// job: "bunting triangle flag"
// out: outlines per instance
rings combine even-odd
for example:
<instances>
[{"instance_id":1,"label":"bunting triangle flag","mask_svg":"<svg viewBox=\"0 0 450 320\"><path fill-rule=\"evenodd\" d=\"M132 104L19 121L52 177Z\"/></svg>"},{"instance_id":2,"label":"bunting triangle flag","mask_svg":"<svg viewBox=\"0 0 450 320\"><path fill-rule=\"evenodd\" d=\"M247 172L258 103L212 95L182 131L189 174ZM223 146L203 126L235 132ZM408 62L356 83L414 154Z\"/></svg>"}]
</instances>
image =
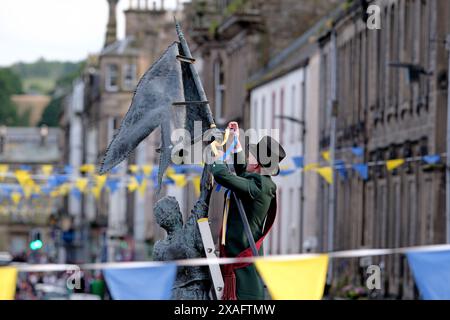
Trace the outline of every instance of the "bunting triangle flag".
<instances>
[{"instance_id":1,"label":"bunting triangle flag","mask_svg":"<svg viewBox=\"0 0 450 320\"><path fill-rule=\"evenodd\" d=\"M136 164L132 164L128 166L129 171L134 174L137 173L137 172L139 168Z\"/></svg>"},{"instance_id":2,"label":"bunting triangle flag","mask_svg":"<svg viewBox=\"0 0 450 320\"><path fill-rule=\"evenodd\" d=\"M294 156L296 157L292 157L292 159L296 168L298 169L299 168L303 168L304 164L304 158L301 156Z\"/></svg>"},{"instance_id":3,"label":"bunting triangle flag","mask_svg":"<svg viewBox=\"0 0 450 320\"><path fill-rule=\"evenodd\" d=\"M109 190L111 194L112 194L118 189L120 181L119 179L108 179L106 183L107 187Z\"/></svg>"},{"instance_id":4,"label":"bunting triangle flag","mask_svg":"<svg viewBox=\"0 0 450 320\"><path fill-rule=\"evenodd\" d=\"M15 296L16 287L17 273L18 273L16 268L12 267L0 267L0 300L14 300Z\"/></svg>"},{"instance_id":5,"label":"bunting triangle flag","mask_svg":"<svg viewBox=\"0 0 450 320\"><path fill-rule=\"evenodd\" d=\"M305 258L297 260L274 260L261 258L256 260L255 264L258 271L267 286L272 299L277 300L320 300L323 295L325 285L328 263L328 255L318 255L320 256L309 258Z\"/></svg>"},{"instance_id":6,"label":"bunting triangle flag","mask_svg":"<svg viewBox=\"0 0 450 320\"><path fill-rule=\"evenodd\" d=\"M201 177L199 176L194 176L192 180L196 197L199 197L200 195L201 190L200 187Z\"/></svg>"},{"instance_id":7,"label":"bunting triangle flag","mask_svg":"<svg viewBox=\"0 0 450 320\"><path fill-rule=\"evenodd\" d=\"M145 192L147 187L147 181L145 178L140 184L138 188L138 191L139 193L142 197L145 196Z\"/></svg>"},{"instance_id":8,"label":"bunting triangle flag","mask_svg":"<svg viewBox=\"0 0 450 320\"><path fill-rule=\"evenodd\" d=\"M41 168L42 173L46 176L50 176L48 175L52 174L53 170L53 165L42 165Z\"/></svg>"},{"instance_id":9,"label":"bunting triangle flag","mask_svg":"<svg viewBox=\"0 0 450 320\"><path fill-rule=\"evenodd\" d=\"M441 160L440 155L427 155L423 157L423 159L426 163L431 165L436 164Z\"/></svg>"},{"instance_id":10,"label":"bunting triangle flag","mask_svg":"<svg viewBox=\"0 0 450 320\"><path fill-rule=\"evenodd\" d=\"M333 182L333 171L331 167L323 167L319 168L313 169L318 173L325 179L328 184L332 184Z\"/></svg>"},{"instance_id":11,"label":"bunting triangle flag","mask_svg":"<svg viewBox=\"0 0 450 320\"><path fill-rule=\"evenodd\" d=\"M127 186L129 192L133 192L137 190L139 186L139 184L138 182L134 176L132 176L131 175L130 180Z\"/></svg>"},{"instance_id":12,"label":"bunting triangle flag","mask_svg":"<svg viewBox=\"0 0 450 320\"><path fill-rule=\"evenodd\" d=\"M17 192L12 192L10 196L12 201L16 205L21 201L22 197L21 193Z\"/></svg>"},{"instance_id":13,"label":"bunting triangle flag","mask_svg":"<svg viewBox=\"0 0 450 320\"><path fill-rule=\"evenodd\" d=\"M407 253L408 262L410 266L416 283L422 298L426 300L450 300L450 251L422 252L418 251L416 252L411 252Z\"/></svg>"},{"instance_id":14,"label":"bunting triangle flag","mask_svg":"<svg viewBox=\"0 0 450 320\"><path fill-rule=\"evenodd\" d=\"M405 161L404 159L392 159L394 160L390 160L386 161L386 167L388 171L391 171L397 168L402 165Z\"/></svg>"},{"instance_id":15,"label":"bunting triangle flag","mask_svg":"<svg viewBox=\"0 0 450 320\"><path fill-rule=\"evenodd\" d=\"M75 185L78 190L83 193L86 189L88 184L88 179L86 178L77 178L75 182Z\"/></svg>"},{"instance_id":16,"label":"bunting triangle flag","mask_svg":"<svg viewBox=\"0 0 450 320\"><path fill-rule=\"evenodd\" d=\"M330 151L323 151L321 154L324 160L328 161L329 163L330 159Z\"/></svg>"},{"instance_id":17,"label":"bunting triangle flag","mask_svg":"<svg viewBox=\"0 0 450 320\"><path fill-rule=\"evenodd\" d=\"M153 166L151 165L142 165L142 172L147 176L149 176L152 172Z\"/></svg>"},{"instance_id":18,"label":"bunting triangle flag","mask_svg":"<svg viewBox=\"0 0 450 320\"><path fill-rule=\"evenodd\" d=\"M362 157L364 154L364 148L362 147L353 147L352 146L351 151L355 156Z\"/></svg>"},{"instance_id":19,"label":"bunting triangle flag","mask_svg":"<svg viewBox=\"0 0 450 320\"><path fill-rule=\"evenodd\" d=\"M358 163L360 164L356 164L352 165L353 169L358 173L363 180L367 180L368 178L368 165L364 163Z\"/></svg>"},{"instance_id":20,"label":"bunting triangle flag","mask_svg":"<svg viewBox=\"0 0 450 320\"><path fill-rule=\"evenodd\" d=\"M2 164L1 166L0 164L0 181L2 181L6 175L9 169L9 166L7 165Z\"/></svg>"},{"instance_id":21,"label":"bunting triangle flag","mask_svg":"<svg viewBox=\"0 0 450 320\"><path fill-rule=\"evenodd\" d=\"M83 173L87 173L91 174L91 173L95 172L95 165L93 164L85 164L81 166L80 167L80 172Z\"/></svg>"},{"instance_id":22,"label":"bunting triangle flag","mask_svg":"<svg viewBox=\"0 0 450 320\"><path fill-rule=\"evenodd\" d=\"M161 266L148 268L130 268L118 269L114 268L102 270L113 300L167 300L171 299L171 293L176 274L177 268L176 264L166 264Z\"/></svg>"},{"instance_id":23,"label":"bunting triangle flag","mask_svg":"<svg viewBox=\"0 0 450 320\"><path fill-rule=\"evenodd\" d=\"M304 166L304 170L305 172L315 169L319 167L319 164L317 163L309 163Z\"/></svg>"}]
</instances>

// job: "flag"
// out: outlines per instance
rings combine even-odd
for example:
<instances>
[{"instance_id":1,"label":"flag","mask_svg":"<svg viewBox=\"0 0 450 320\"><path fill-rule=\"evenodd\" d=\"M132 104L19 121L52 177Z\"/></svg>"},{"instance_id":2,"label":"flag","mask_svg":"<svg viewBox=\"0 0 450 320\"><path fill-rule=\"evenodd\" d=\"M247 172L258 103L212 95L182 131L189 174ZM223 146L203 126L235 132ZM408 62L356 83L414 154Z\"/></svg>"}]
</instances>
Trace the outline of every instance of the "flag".
<instances>
[{"instance_id":1,"label":"flag","mask_svg":"<svg viewBox=\"0 0 450 320\"><path fill-rule=\"evenodd\" d=\"M200 196L200 191L201 193L200 187L201 177L199 176L194 176L192 180L195 192L196 197Z\"/></svg>"},{"instance_id":2,"label":"flag","mask_svg":"<svg viewBox=\"0 0 450 320\"><path fill-rule=\"evenodd\" d=\"M422 158L426 163L431 165L436 164L440 161L440 156L438 155L427 155Z\"/></svg>"},{"instance_id":3,"label":"flag","mask_svg":"<svg viewBox=\"0 0 450 320\"><path fill-rule=\"evenodd\" d=\"M77 178L75 182L75 185L78 190L82 193L86 190L88 183L88 179L86 178Z\"/></svg>"},{"instance_id":4,"label":"flag","mask_svg":"<svg viewBox=\"0 0 450 320\"><path fill-rule=\"evenodd\" d=\"M368 165L364 163L360 163L358 164L353 164L352 167L361 177L363 180L367 180L368 178Z\"/></svg>"},{"instance_id":5,"label":"flag","mask_svg":"<svg viewBox=\"0 0 450 320\"><path fill-rule=\"evenodd\" d=\"M345 162L341 160L336 160L335 163L335 167L340 176L344 181L346 180L348 176L347 175L347 170L345 164Z\"/></svg>"},{"instance_id":6,"label":"flag","mask_svg":"<svg viewBox=\"0 0 450 320\"><path fill-rule=\"evenodd\" d=\"M351 151L355 156L362 157L364 154L364 148L362 147L353 147L352 146Z\"/></svg>"},{"instance_id":7,"label":"flag","mask_svg":"<svg viewBox=\"0 0 450 320\"><path fill-rule=\"evenodd\" d=\"M152 165L142 165L142 172L147 176L149 176L151 173L153 168Z\"/></svg>"},{"instance_id":8,"label":"flag","mask_svg":"<svg viewBox=\"0 0 450 320\"><path fill-rule=\"evenodd\" d=\"M317 163L309 163L305 165L304 170L305 172L315 169L319 167L319 164Z\"/></svg>"},{"instance_id":9,"label":"flag","mask_svg":"<svg viewBox=\"0 0 450 320\"><path fill-rule=\"evenodd\" d=\"M416 283L422 298L426 300L450 300L450 251L424 252L416 251L418 252L410 252L406 254Z\"/></svg>"},{"instance_id":10,"label":"flag","mask_svg":"<svg viewBox=\"0 0 450 320\"><path fill-rule=\"evenodd\" d=\"M49 176L53 171L53 165L42 165L41 168L42 173L46 176Z\"/></svg>"},{"instance_id":11,"label":"flag","mask_svg":"<svg viewBox=\"0 0 450 320\"><path fill-rule=\"evenodd\" d=\"M294 156L296 157L292 157L292 159L296 168L303 168L304 164L304 158L301 156Z\"/></svg>"},{"instance_id":12,"label":"flag","mask_svg":"<svg viewBox=\"0 0 450 320\"><path fill-rule=\"evenodd\" d=\"M129 192L133 192L137 190L139 186L139 184L137 180L133 175L132 177L131 175L130 180L127 186Z\"/></svg>"},{"instance_id":13,"label":"flag","mask_svg":"<svg viewBox=\"0 0 450 320\"><path fill-rule=\"evenodd\" d=\"M12 192L10 196L12 201L16 205L21 201L22 195L21 193L17 192Z\"/></svg>"},{"instance_id":14,"label":"flag","mask_svg":"<svg viewBox=\"0 0 450 320\"><path fill-rule=\"evenodd\" d=\"M325 179L328 184L332 184L333 182L333 171L331 167L323 167L319 168L313 169L318 173Z\"/></svg>"},{"instance_id":15,"label":"flag","mask_svg":"<svg viewBox=\"0 0 450 320\"><path fill-rule=\"evenodd\" d=\"M80 172L83 173L91 173L95 172L95 165L93 164L85 164L81 166L80 167Z\"/></svg>"},{"instance_id":16,"label":"flag","mask_svg":"<svg viewBox=\"0 0 450 320\"><path fill-rule=\"evenodd\" d=\"M388 171L391 171L397 168L402 165L405 161L404 159L392 159L394 160L390 160L386 161L386 166Z\"/></svg>"},{"instance_id":17,"label":"flag","mask_svg":"<svg viewBox=\"0 0 450 320\"><path fill-rule=\"evenodd\" d=\"M323 295L327 271L328 259L328 255L321 255L311 258L307 258L296 260L273 260L261 258L255 261L256 268L267 286L273 300L320 300Z\"/></svg>"},{"instance_id":18,"label":"flag","mask_svg":"<svg viewBox=\"0 0 450 320\"><path fill-rule=\"evenodd\" d=\"M17 273L17 269L13 267L0 267L0 300L14 300L15 296L16 286Z\"/></svg>"},{"instance_id":19,"label":"flag","mask_svg":"<svg viewBox=\"0 0 450 320\"><path fill-rule=\"evenodd\" d=\"M166 264L161 266L148 268L131 268L117 269L113 268L103 270L104 275L109 289L111 293L112 298L116 300L169 300L171 297L171 290L175 279L177 268L175 264Z\"/></svg>"},{"instance_id":20,"label":"flag","mask_svg":"<svg viewBox=\"0 0 450 320\"><path fill-rule=\"evenodd\" d=\"M330 160L330 152L328 151L323 151L321 154L324 160L325 160L329 162Z\"/></svg>"},{"instance_id":21,"label":"flag","mask_svg":"<svg viewBox=\"0 0 450 320\"><path fill-rule=\"evenodd\" d=\"M128 166L129 171L134 174L138 171L139 167L137 165L133 164L132 164Z\"/></svg>"},{"instance_id":22,"label":"flag","mask_svg":"<svg viewBox=\"0 0 450 320\"><path fill-rule=\"evenodd\" d=\"M0 164L0 181L2 181L7 173L9 168L9 166L7 165L2 164L1 166Z\"/></svg>"},{"instance_id":23,"label":"flag","mask_svg":"<svg viewBox=\"0 0 450 320\"><path fill-rule=\"evenodd\" d=\"M141 182L138 188L138 191L141 196L145 196L145 192L147 187L147 180L143 180L142 183Z\"/></svg>"},{"instance_id":24,"label":"flag","mask_svg":"<svg viewBox=\"0 0 450 320\"><path fill-rule=\"evenodd\" d=\"M120 181L119 179L108 179L106 183L106 185L112 195L117 189L118 189Z\"/></svg>"}]
</instances>

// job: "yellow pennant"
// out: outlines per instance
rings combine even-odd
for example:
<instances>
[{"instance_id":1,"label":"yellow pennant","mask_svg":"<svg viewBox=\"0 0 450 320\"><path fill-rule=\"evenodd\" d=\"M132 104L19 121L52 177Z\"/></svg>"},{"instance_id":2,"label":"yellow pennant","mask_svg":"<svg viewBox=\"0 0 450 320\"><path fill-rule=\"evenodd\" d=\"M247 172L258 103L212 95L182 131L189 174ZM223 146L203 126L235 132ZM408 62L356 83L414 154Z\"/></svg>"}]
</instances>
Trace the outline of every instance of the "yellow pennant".
<instances>
[{"instance_id":1,"label":"yellow pennant","mask_svg":"<svg viewBox=\"0 0 450 320\"><path fill-rule=\"evenodd\" d=\"M86 178L77 178L75 182L75 185L78 190L83 193L84 193L87 187L88 183L88 179Z\"/></svg>"},{"instance_id":2,"label":"yellow pennant","mask_svg":"<svg viewBox=\"0 0 450 320\"><path fill-rule=\"evenodd\" d=\"M81 168L79 169L81 173L90 173L88 174L95 172L95 165L93 164L85 164L79 167Z\"/></svg>"},{"instance_id":3,"label":"yellow pennant","mask_svg":"<svg viewBox=\"0 0 450 320\"><path fill-rule=\"evenodd\" d=\"M147 181L145 178L140 185L139 184L138 191L141 196L144 196L145 194L145 193L147 186Z\"/></svg>"},{"instance_id":4,"label":"yellow pennant","mask_svg":"<svg viewBox=\"0 0 450 320\"><path fill-rule=\"evenodd\" d=\"M183 174L167 173L168 177L174 181L176 186L182 188L187 184L187 181L185 175Z\"/></svg>"},{"instance_id":5,"label":"yellow pennant","mask_svg":"<svg viewBox=\"0 0 450 320\"><path fill-rule=\"evenodd\" d=\"M133 175L131 178L130 176L130 180L127 186L129 192L133 192L137 190L139 186L139 184L137 180Z\"/></svg>"},{"instance_id":6,"label":"yellow pennant","mask_svg":"<svg viewBox=\"0 0 450 320\"><path fill-rule=\"evenodd\" d=\"M333 182L333 173L331 167L323 167L319 168L313 169L318 173L326 180L328 184L332 184Z\"/></svg>"},{"instance_id":7,"label":"yellow pennant","mask_svg":"<svg viewBox=\"0 0 450 320\"><path fill-rule=\"evenodd\" d=\"M44 175L49 176L51 173L52 175L53 169L53 165L42 165L41 168L41 170Z\"/></svg>"},{"instance_id":8,"label":"yellow pennant","mask_svg":"<svg viewBox=\"0 0 450 320\"><path fill-rule=\"evenodd\" d=\"M12 267L0 267L0 300L14 300L15 296L16 287L17 273L18 273L16 268Z\"/></svg>"},{"instance_id":9,"label":"yellow pennant","mask_svg":"<svg viewBox=\"0 0 450 320\"><path fill-rule=\"evenodd\" d=\"M388 171L391 171L397 168L403 164L404 164L405 160L403 159L392 159L394 160L390 160L386 161L386 166Z\"/></svg>"},{"instance_id":10,"label":"yellow pennant","mask_svg":"<svg viewBox=\"0 0 450 320\"><path fill-rule=\"evenodd\" d=\"M309 163L304 166L304 171L306 172L314 169L319 167L319 164L317 163Z\"/></svg>"},{"instance_id":11,"label":"yellow pennant","mask_svg":"<svg viewBox=\"0 0 450 320\"><path fill-rule=\"evenodd\" d=\"M60 186L59 185L58 191L61 196L65 196L69 193L70 187L71 186L67 183L65 183Z\"/></svg>"},{"instance_id":12,"label":"yellow pennant","mask_svg":"<svg viewBox=\"0 0 450 320\"><path fill-rule=\"evenodd\" d=\"M96 186L101 190L103 187L107 179L107 175L96 175L95 178Z\"/></svg>"},{"instance_id":13,"label":"yellow pennant","mask_svg":"<svg viewBox=\"0 0 450 320\"><path fill-rule=\"evenodd\" d=\"M329 162L330 160L330 152L328 151L324 151L320 154L322 154L323 159Z\"/></svg>"},{"instance_id":14,"label":"yellow pennant","mask_svg":"<svg viewBox=\"0 0 450 320\"><path fill-rule=\"evenodd\" d=\"M139 168L137 165L133 164L132 164L128 166L129 171L134 174L137 173L137 172Z\"/></svg>"},{"instance_id":15,"label":"yellow pennant","mask_svg":"<svg viewBox=\"0 0 450 320\"><path fill-rule=\"evenodd\" d=\"M262 258L255 261L256 268L267 286L273 300L322 300L326 278L328 262L328 255L319 255L318 257L306 258L295 260L285 260L283 261L266 259Z\"/></svg>"},{"instance_id":16,"label":"yellow pennant","mask_svg":"<svg viewBox=\"0 0 450 320\"><path fill-rule=\"evenodd\" d=\"M0 181L2 181L6 175L9 169L9 166L7 165L1 164L0 167Z\"/></svg>"},{"instance_id":17,"label":"yellow pennant","mask_svg":"<svg viewBox=\"0 0 450 320\"><path fill-rule=\"evenodd\" d=\"M11 199L16 206L19 202L20 202L22 197L21 193L17 192L13 192L12 194L11 192Z\"/></svg>"},{"instance_id":18,"label":"yellow pennant","mask_svg":"<svg viewBox=\"0 0 450 320\"><path fill-rule=\"evenodd\" d=\"M149 175L150 175L153 169L153 166L151 165L142 165L142 170L144 174L148 176Z\"/></svg>"},{"instance_id":19,"label":"yellow pennant","mask_svg":"<svg viewBox=\"0 0 450 320\"><path fill-rule=\"evenodd\" d=\"M201 177L199 176L194 176L192 180L193 184L196 197L200 196L200 187Z\"/></svg>"},{"instance_id":20,"label":"yellow pennant","mask_svg":"<svg viewBox=\"0 0 450 320\"><path fill-rule=\"evenodd\" d=\"M29 173L30 172L28 172L24 170L16 170L15 172L15 176L21 187L23 187L27 185L33 185L34 183Z\"/></svg>"},{"instance_id":21,"label":"yellow pennant","mask_svg":"<svg viewBox=\"0 0 450 320\"><path fill-rule=\"evenodd\" d=\"M34 186L29 184L25 184L22 188L23 194L24 192L24 196L27 200L28 199L30 198L34 188Z\"/></svg>"}]
</instances>

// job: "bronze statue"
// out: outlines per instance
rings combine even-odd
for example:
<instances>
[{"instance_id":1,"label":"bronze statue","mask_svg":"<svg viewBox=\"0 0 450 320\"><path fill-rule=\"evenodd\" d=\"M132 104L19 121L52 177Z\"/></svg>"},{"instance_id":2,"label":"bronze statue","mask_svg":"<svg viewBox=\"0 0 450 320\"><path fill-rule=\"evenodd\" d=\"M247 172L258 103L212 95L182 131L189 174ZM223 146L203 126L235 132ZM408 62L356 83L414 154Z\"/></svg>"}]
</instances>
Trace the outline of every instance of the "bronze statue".
<instances>
[{"instance_id":1,"label":"bronze statue","mask_svg":"<svg viewBox=\"0 0 450 320\"><path fill-rule=\"evenodd\" d=\"M183 224L182 216L178 202L174 197L166 196L161 199L155 204L154 211L157 223L167 231L167 238L157 241L153 250L153 258L157 261L170 261L184 259L200 258L205 257L203 244L197 223L197 219L208 217L209 202L212 190L212 180L209 165L205 165L201 180L201 193L185 224ZM208 267L202 266L195 266L193 267L178 267L176 279L172 289L172 299L177 300L210 300L209 294L211 287L211 282Z\"/></svg>"}]
</instances>

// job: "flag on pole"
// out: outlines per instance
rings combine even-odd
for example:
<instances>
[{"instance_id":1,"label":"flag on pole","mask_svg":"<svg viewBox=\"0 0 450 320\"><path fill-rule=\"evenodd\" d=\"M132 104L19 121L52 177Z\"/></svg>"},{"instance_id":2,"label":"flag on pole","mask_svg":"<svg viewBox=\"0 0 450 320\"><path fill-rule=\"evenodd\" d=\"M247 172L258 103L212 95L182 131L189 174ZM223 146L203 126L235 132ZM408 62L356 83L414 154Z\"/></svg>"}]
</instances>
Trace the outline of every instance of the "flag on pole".
<instances>
[{"instance_id":1,"label":"flag on pole","mask_svg":"<svg viewBox=\"0 0 450 320\"><path fill-rule=\"evenodd\" d=\"M319 255L320 256L295 260L273 260L261 258L255 262L256 268L267 286L273 300L320 300L323 295L326 278L328 262L328 255Z\"/></svg>"}]
</instances>

